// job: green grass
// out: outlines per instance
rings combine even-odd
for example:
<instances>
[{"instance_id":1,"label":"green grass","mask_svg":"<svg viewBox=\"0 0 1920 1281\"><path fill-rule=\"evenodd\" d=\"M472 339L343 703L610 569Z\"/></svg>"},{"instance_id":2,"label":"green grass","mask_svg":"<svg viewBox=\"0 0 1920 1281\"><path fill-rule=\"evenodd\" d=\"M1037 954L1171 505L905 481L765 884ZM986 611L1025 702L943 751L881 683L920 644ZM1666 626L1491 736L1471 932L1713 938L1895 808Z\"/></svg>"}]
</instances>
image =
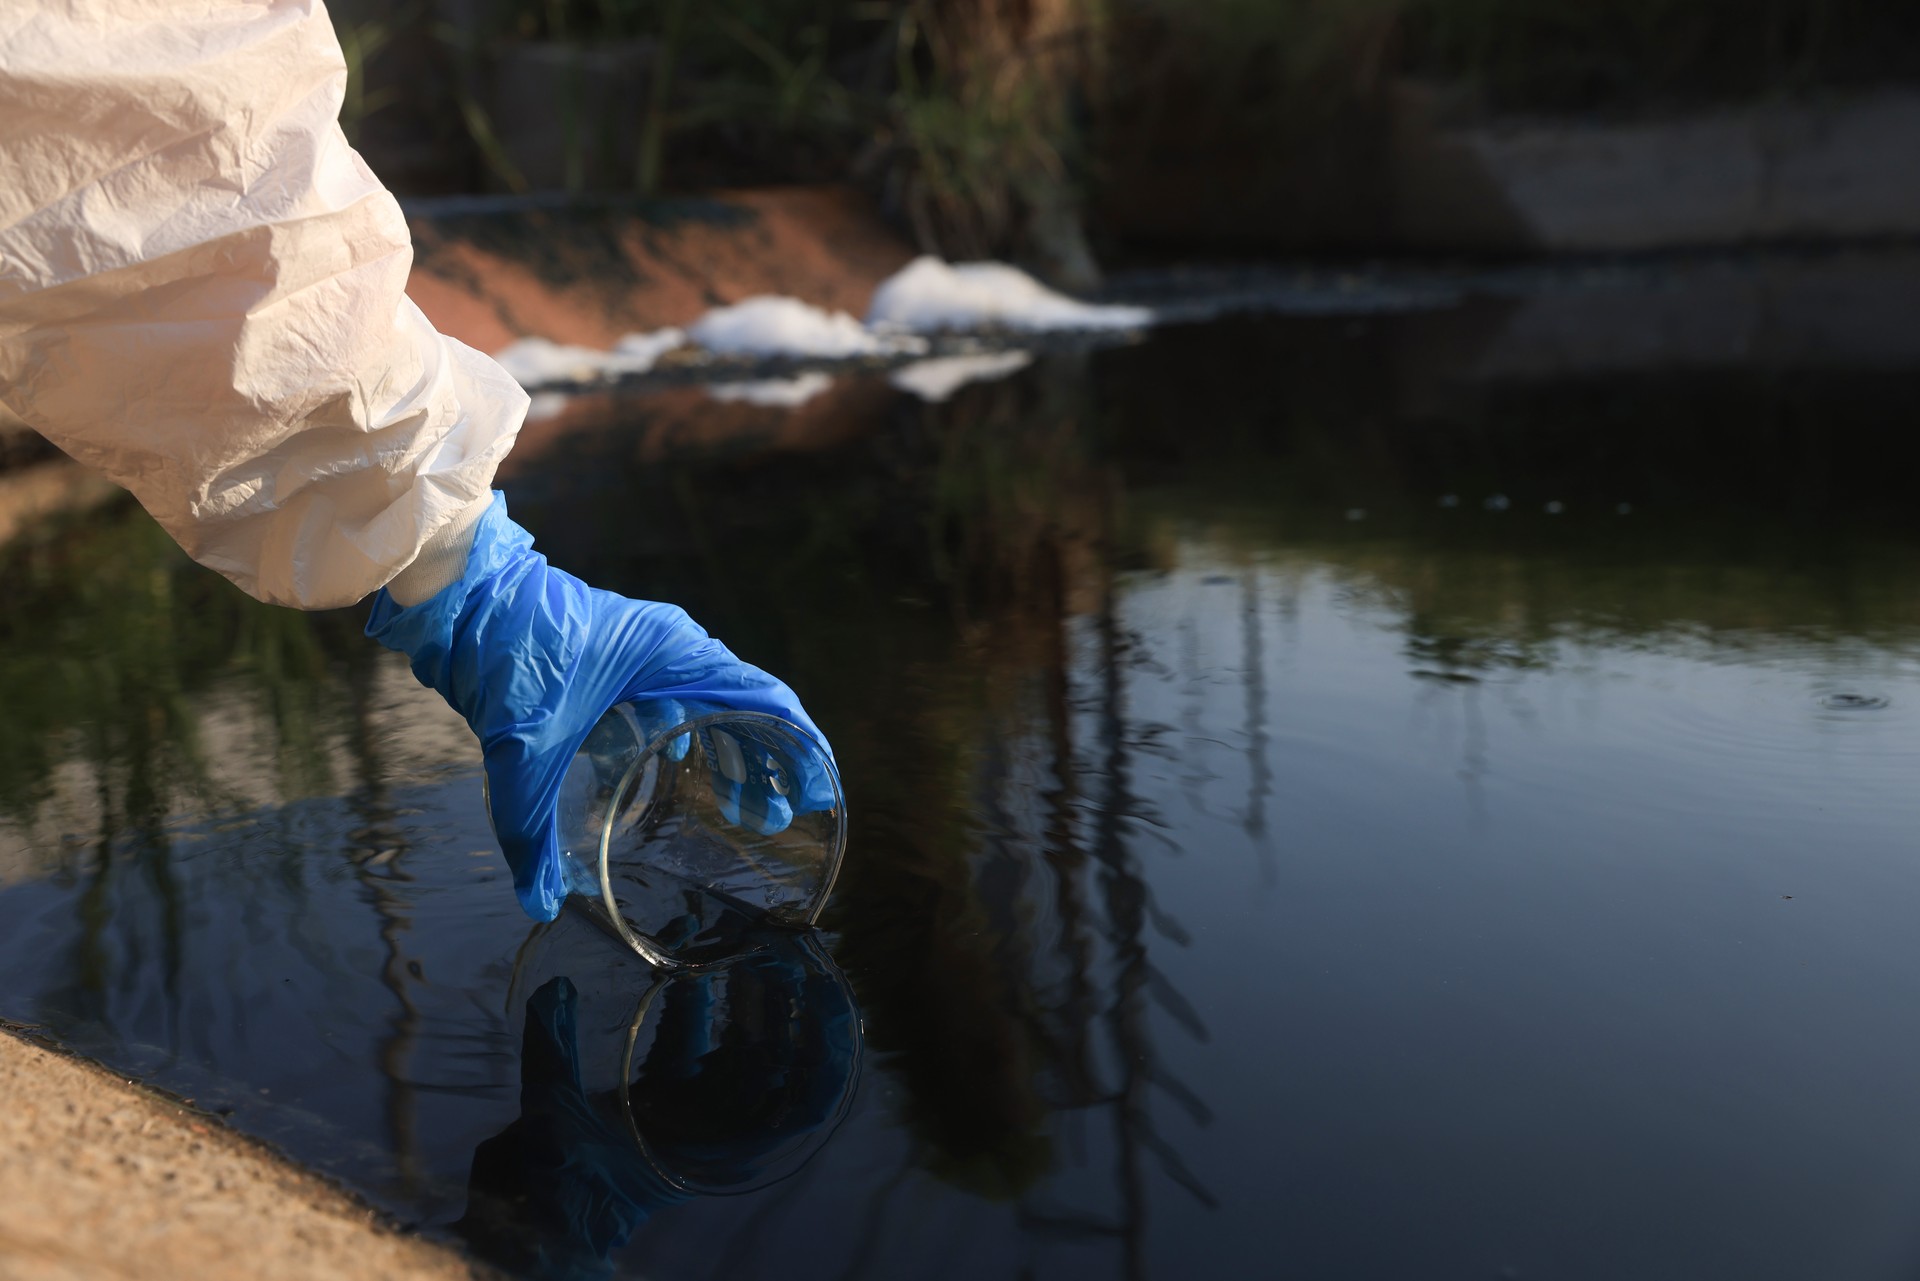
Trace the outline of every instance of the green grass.
<instances>
[{"instance_id":1,"label":"green grass","mask_svg":"<svg viewBox=\"0 0 1920 1281\"><path fill-rule=\"evenodd\" d=\"M640 194L751 183L856 178L869 184L925 248L953 255L1071 256L1071 230L1094 179L1109 167L1134 163L1143 121L1174 117L1185 131L1254 120L1261 134L1304 129L1365 104L1402 76L1469 86L1495 109L1558 113L1638 113L1920 78L1920 5L1908 0L1034 0L1026 5L970 0L494 0L472 27L438 27L442 55L458 64L458 91L436 107L500 187L522 187L476 94L500 50L521 41L651 41L656 73L640 86L640 143L617 184ZM417 5L368 21L340 20L351 69L347 124L354 133L377 127L380 112L409 89L382 77L382 51L428 17Z\"/></svg>"}]
</instances>

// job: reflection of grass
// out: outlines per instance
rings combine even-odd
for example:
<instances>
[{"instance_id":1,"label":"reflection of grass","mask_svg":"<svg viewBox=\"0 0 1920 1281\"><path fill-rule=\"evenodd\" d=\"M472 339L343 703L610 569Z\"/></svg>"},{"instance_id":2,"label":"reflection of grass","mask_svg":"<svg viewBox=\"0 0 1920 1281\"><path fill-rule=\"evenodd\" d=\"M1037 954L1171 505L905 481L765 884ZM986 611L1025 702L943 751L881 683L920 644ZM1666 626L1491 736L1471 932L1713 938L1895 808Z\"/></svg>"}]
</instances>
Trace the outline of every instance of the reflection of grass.
<instances>
[{"instance_id":1,"label":"reflection of grass","mask_svg":"<svg viewBox=\"0 0 1920 1281\"><path fill-rule=\"evenodd\" d=\"M875 1059L903 1088L899 1107L923 1168L982 1195L1019 1198L1056 1161L1055 1117L1113 1100L1109 1052L1129 999L1117 972L1160 948L1140 927L1152 900L1123 759L1126 709L1086 671L1146 656L1111 626L1103 654L1088 652L1088 621L1101 618L1112 566L1166 565L1180 536L1198 529L1247 562L1337 576L1405 629L1411 666L1464 676L1548 664L1570 638L1650 645L1698 635L1719 646L1920 631L1920 592L1900 535L1838 518L1861 500L1903 499L1907 455L1795 512L1782 502L1856 454L1902 389L1851 376L1794 390L1763 380L1713 379L1528 393L1450 421L1409 421L1397 407L1389 360L1336 327L1324 346L1298 328L1169 332L1135 348L1041 362L1030 375L967 390L946 406L897 405L850 445L820 454L630 465L597 511L521 510L535 532L588 531L573 569L604 585L680 601L739 652L790 679L835 744L849 788L851 844L828 924L866 1012ZM1478 504L1497 485L1548 485L1571 509L1548 518L1537 499L1498 516ZM1641 504L1630 519L1612 515L1623 488ZM1456 510L1434 504L1450 488L1468 496ZM1242 340L1284 334L1272 349Z\"/></svg>"},{"instance_id":2,"label":"reflection of grass","mask_svg":"<svg viewBox=\"0 0 1920 1281\"><path fill-rule=\"evenodd\" d=\"M965 613L976 604L994 608L1057 605L1046 594L1058 590L1062 542L1100 536L1105 472L1095 457L1086 424L1085 384L1067 373L1064 357L1050 379L990 385L975 390L966 416L945 415L939 456L931 477L928 529L931 562L947 581L955 612Z\"/></svg>"},{"instance_id":3,"label":"reflection of grass","mask_svg":"<svg viewBox=\"0 0 1920 1281\"><path fill-rule=\"evenodd\" d=\"M1196 526L1188 503L1163 498L1137 504L1144 536L1172 539L1184 532L1242 548L1245 555L1287 573L1332 576L1352 599L1386 613L1408 637L1407 656L1414 667L1444 673L1493 673L1552 666L1573 649L1597 646L1680 650L1744 662L1864 644L1920 656L1920 564L1907 544L1891 539L1846 541L1798 558L1761 545L1745 557L1728 557L1716 539L1691 542L1687 532L1641 516L1638 537L1622 538L1614 518L1594 516L1589 529L1527 530L1515 520L1505 532L1482 527L1465 534L1425 519L1394 530L1359 533L1333 524L1314 531L1264 513L1226 507Z\"/></svg>"},{"instance_id":4,"label":"reflection of grass","mask_svg":"<svg viewBox=\"0 0 1920 1281\"><path fill-rule=\"evenodd\" d=\"M6 733L0 736L0 814L27 822L50 792L56 767L74 757L87 761L100 780L106 822L154 823L181 797L217 800L219 765L206 758L203 732L208 696L223 679L235 676L273 735L268 750L285 796L309 794L331 785L320 731L331 719L329 651L350 632L346 619L263 606L189 561L145 514L130 506L51 530L9 547L0 559L0 586L10 602L0 621L0 705L6 706Z\"/></svg>"},{"instance_id":5,"label":"reflection of grass","mask_svg":"<svg viewBox=\"0 0 1920 1281\"><path fill-rule=\"evenodd\" d=\"M567 565L610 587L680 601L738 653L789 678L834 743L849 790L850 848L826 925L844 933L836 951L859 992L874 1054L903 1085L902 1122L918 1139L920 1164L955 1185L994 1199L1017 1199L1054 1165L1048 1082L1065 1075L1057 1025L1073 1020L1031 991L1023 951L1045 935L1045 921L1007 930L1034 907L1019 884L981 872L1004 838L982 814L983 797L1008 788L1006 742L1047 736L1034 700L1057 662L1065 542L1095 535L1087 490L1104 495L1089 464L1082 388L1071 381L972 388L951 407L903 407L897 428L833 456L786 456L769 463L683 462L634 469L618 510L650 513L641 541L668 537L672 550L643 564ZM538 532L565 521L594 529L595 516L526 507L521 515ZM609 558L624 554L618 535L584 543Z\"/></svg>"},{"instance_id":6,"label":"reflection of grass","mask_svg":"<svg viewBox=\"0 0 1920 1281\"><path fill-rule=\"evenodd\" d=\"M1037 1002L1021 951L1029 942L1007 926L1026 909L1007 882L981 873L1007 836L982 808L1006 783L1007 743L1045 735L1034 702L1050 661L1057 661L1063 521L1083 497L1087 458L1071 382L977 388L966 414L928 409L927 458L906 477L919 496L904 504L898 491L866 514L886 522L904 511L924 510L924 523L907 559L887 564L868 557L860 610L874 639L886 647L883 680L863 671L857 705L839 713L852 732L838 740L848 779L864 785L850 799L858 839L832 915L846 929L845 955L874 1018L874 1044L910 1087L905 1120L927 1142L926 1167L951 1184L992 1200L1013 1200L1034 1186L1055 1163L1043 1081L1063 1071L1046 1024L1057 1015ZM854 549L877 545L857 534L834 541Z\"/></svg>"},{"instance_id":7,"label":"reflection of grass","mask_svg":"<svg viewBox=\"0 0 1920 1281\"><path fill-rule=\"evenodd\" d=\"M1595 501L1549 517L1537 503L1494 515L1473 503L1441 510L1429 495L1375 496L1363 522L1352 522L1324 492L1339 485L1327 474L1303 475L1279 457L1262 462L1241 456L1234 474L1208 473L1132 494L1128 538L1143 546L1166 548L1186 534L1220 541L1277 568L1336 575L1350 593L1401 618L1418 664L1444 670L1531 667L1550 660L1559 644L1696 645L1749 655L1860 641L1913 648L1920 636L1920 561L1910 538L1893 529L1841 520L1809 526L1803 513L1732 508L1708 500L1690 507L1642 507L1627 515ZM1358 452L1334 446L1322 462L1360 485Z\"/></svg>"},{"instance_id":8,"label":"reflection of grass","mask_svg":"<svg viewBox=\"0 0 1920 1281\"><path fill-rule=\"evenodd\" d=\"M1906 478L1920 462L1920 444L1886 427L1911 403L1912 375L1868 369L1782 375L1763 368L1632 375L1532 385L1462 387L1437 403L1424 375L1411 395L1399 370L1417 366L1436 327L1410 321L1405 333L1379 322L1359 341L1332 325L1248 325L1169 333L1140 349L1097 357L1098 421L1128 477L1128 543L1151 550L1183 528L1203 528L1260 555L1329 566L1372 591L1423 634L1479 636L1525 648L1583 637L1617 643L1695 635L1742 646L1913 636L1920 627L1920 579ZM1508 499L1507 511L1484 507L1495 494Z\"/></svg>"}]
</instances>

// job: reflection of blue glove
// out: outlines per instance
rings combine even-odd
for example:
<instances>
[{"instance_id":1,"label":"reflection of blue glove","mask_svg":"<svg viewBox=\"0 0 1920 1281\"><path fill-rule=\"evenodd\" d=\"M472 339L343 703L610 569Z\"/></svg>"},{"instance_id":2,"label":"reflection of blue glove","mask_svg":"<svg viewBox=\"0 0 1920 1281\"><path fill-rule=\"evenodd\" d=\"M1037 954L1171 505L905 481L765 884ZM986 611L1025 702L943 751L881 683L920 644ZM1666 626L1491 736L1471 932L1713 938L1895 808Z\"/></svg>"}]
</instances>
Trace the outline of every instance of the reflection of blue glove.
<instances>
[{"instance_id":1,"label":"reflection of blue glove","mask_svg":"<svg viewBox=\"0 0 1920 1281\"><path fill-rule=\"evenodd\" d=\"M521 1116L504 1131L478 1145L473 1158L467 1214L454 1228L501 1266L543 1281L583 1281L611 1274L607 1257L659 1208L689 1199L655 1175L614 1114L606 1114L583 1091L577 1034L577 995L571 982L562 976L543 985L528 1001L521 1068Z\"/></svg>"},{"instance_id":2,"label":"reflection of blue glove","mask_svg":"<svg viewBox=\"0 0 1920 1281\"><path fill-rule=\"evenodd\" d=\"M673 975L662 994L661 1018L652 1048L630 1088L630 1102L639 1125L657 1154L679 1174L714 1189L744 1187L760 1177L769 1158L831 1121L847 1089L858 1044L857 1014L843 980L802 950L780 940L718 969Z\"/></svg>"},{"instance_id":3,"label":"reflection of blue glove","mask_svg":"<svg viewBox=\"0 0 1920 1281\"><path fill-rule=\"evenodd\" d=\"M761 947L719 969L677 974L663 980L657 1024L624 1103L617 1094L587 1094L583 1087L578 998L572 981L559 976L544 983L527 1002L521 1062L520 1117L478 1146L472 1161L467 1212L454 1228L505 1270L545 1281L585 1281L612 1273L609 1256L657 1211L698 1194L743 1191L794 1172L825 1141L852 1091L861 1037L859 1014L844 978L805 936L771 933ZM585 1047L589 1055L617 1050L617 1039ZM625 1107L646 1136L644 1149L626 1123Z\"/></svg>"},{"instance_id":4,"label":"reflection of blue glove","mask_svg":"<svg viewBox=\"0 0 1920 1281\"><path fill-rule=\"evenodd\" d=\"M375 597L367 635L409 656L414 674L464 716L482 743L495 829L526 913L541 921L556 916L566 895L555 816L560 780L596 720L622 701L689 700L783 717L825 741L787 685L737 658L676 606L628 599L595 589L547 564L527 533L508 519L500 494L476 524L463 578L417 606L401 607L384 590ZM785 826L769 788L748 777L733 810L759 831ZM798 788L801 809L817 808L818 782L802 778Z\"/></svg>"}]
</instances>

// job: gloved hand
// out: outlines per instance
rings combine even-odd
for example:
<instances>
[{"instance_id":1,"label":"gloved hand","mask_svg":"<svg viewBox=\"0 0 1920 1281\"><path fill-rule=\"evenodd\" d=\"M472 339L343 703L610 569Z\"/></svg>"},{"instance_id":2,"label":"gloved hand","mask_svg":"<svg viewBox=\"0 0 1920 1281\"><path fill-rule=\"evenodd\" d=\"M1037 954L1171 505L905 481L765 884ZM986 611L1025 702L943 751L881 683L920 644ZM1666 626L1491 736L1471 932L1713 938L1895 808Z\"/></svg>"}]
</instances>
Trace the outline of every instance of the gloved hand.
<instances>
[{"instance_id":1,"label":"gloved hand","mask_svg":"<svg viewBox=\"0 0 1920 1281\"><path fill-rule=\"evenodd\" d=\"M755 735L750 726L738 725L729 728L705 727L692 734L682 733L668 743L662 753L669 761L682 761L697 740L724 820L763 835L774 835L789 826L795 814L830 809L837 803L833 783L815 760L793 758L784 745L771 735ZM662 696L635 704L635 713L645 739L651 741L707 709Z\"/></svg>"},{"instance_id":2,"label":"gloved hand","mask_svg":"<svg viewBox=\"0 0 1920 1281\"><path fill-rule=\"evenodd\" d=\"M540 921L558 914L567 892L555 819L560 779L593 726L612 706L632 699L662 731L678 722L680 700L781 716L827 744L788 686L737 658L674 605L631 600L593 588L552 566L532 548L532 537L509 519L499 493L476 523L463 577L424 602L403 608L384 590L376 595L366 630L373 639L408 656L415 676L462 714L481 741L495 829L525 912ZM734 788L731 814L760 831L778 831L793 813L832 805L832 790L815 774L795 773L784 798L759 775L734 776L725 744L700 735L718 786Z\"/></svg>"}]
</instances>

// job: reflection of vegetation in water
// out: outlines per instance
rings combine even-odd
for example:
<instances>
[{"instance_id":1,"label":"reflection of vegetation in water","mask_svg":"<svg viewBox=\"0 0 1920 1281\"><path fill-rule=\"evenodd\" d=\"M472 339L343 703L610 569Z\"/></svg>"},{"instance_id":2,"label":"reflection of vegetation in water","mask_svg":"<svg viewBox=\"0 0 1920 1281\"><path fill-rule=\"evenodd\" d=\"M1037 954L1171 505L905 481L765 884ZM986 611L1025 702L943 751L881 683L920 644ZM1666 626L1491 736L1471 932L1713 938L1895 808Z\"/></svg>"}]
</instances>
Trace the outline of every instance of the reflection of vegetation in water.
<instances>
[{"instance_id":1,"label":"reflection of vegetation in water","mask_svg":"<svg viewBox=\"0 0 1920 1281\"><path fill-rule=\"evenodd\" d=\"M1867 531L1831 530L1802 542L1788 555L1761 530L1739 556L1723 551L1726 530L1709 522L1597 511L1574 516L1412 513L1397 521L1385 513L1373 529L1354 529L1334 515L1313 531L1294 515L1280 551L1270 513L1228 504L1215 508L1205 528L1277 567L1336 576L1354 600L1387 612L1407 634L1410 665L1445 672L1524 670L1552 665L1567 645L1698 649L1751 658L1855 641L1911 649L1920 630L1920 561L1909 542ZM1192 528L1191 506L1176 496L1136 500L1143 520L1158 520L1171 529Z\"/></svg>"},{"instance_id":2,"label":"reflection of vegetation in water","mask_svg":"<svg viewBox=\"0 0 1920 1281\"><path fill-rule=\"evenodd\" d=\"M1624 562L1584 557L1580 548L1545 539L1525 547L1464 549L1416 537L1310 544L1299 555L1400 616L1414 664L1446 670L1517 670L1551 665L1566 645L1685 649L1753 658L1858 640L1910 649L1920 620L1920 569L1910 551L1893 542L1827 548L1816 562L1796 567L1718 562L1685 545L1684 532L1652 526L1639 553Z\"/></svg>"},{"instance_id":3,"label":"reflection of vegetation in water","mask_svg":"<svg viewBox=\"0 0 1920 1281\"><path fill-rule=\"evenodd\" d=\"M1129 711L1136 673L1170 661L1123 625L1124 570L1169 564L1178 541L1199 531L1243 571L1232 626L1252 673L1263 663L1261 582L1331 574L1406 631L1409 667L1462 676L1552 662L1564 643L1745 645L1915 635L1920 612L1908 540L1887 522L1909 469L1897 448L1865 476L1844 464L1873 440L1894 384L1847 378L1847 387L1691 382L1501 393L1443 412L1402 408L1387 350L1282 327L1294 354L1281 361L1227 329L1057 362L933 407L884 401L869 435L822 454L618 463L622 432L555 452L513 500L555 561L611 589L682 602L744 656L788 677L835 740L850 791L854 844L829 923L866 1013L874 1057L896 1081L917 1164L960 1187L1013 1204L1029 1232L1137 1243L1150 1171L1211 1196L1156 1127L1156 1106L1207 1120L1206 1102L1168 1076L1154 1037L1208 1034L1195 1009L1167 980L1164 956L1184 935L1152 899L1154 844L1133 782L1152 737ZM263 610L183 560L149 523L131 513L8 553L0 574L12 595L0 652L0 689L26 717L6 744L9 813L36 794L83 731L104 779L143 765L145 804L218 771L186 748L224 671L270 712L288 790L323 778L296 762L336 719L334 671L371 656L353 622ZM394 1022L387 1073L404 1082L416 1009L407 992L404 903L377 894L405 856L388 801L368 787L353 858L381 913ZM1116 1209L1073 1219L1035 1205L1034 1190L1075 1149L1061 1139L1072 1118L1093 1118L1110 1138ZM1285 828L1266 808L1260 683L1248 679L1249 835ZM380 776L364 680L347 680L357 774ZM396 1089L390 1120L397 1135L415 1126L411 1095ZM1503 513L1479 505L1494 491L1515 499Z\"/></svg>"},{"instance_id":4,"label":"reflection of vegetation in water","mask_svg":"<svg viewBox=\"0 0 1920 1281\"><path fill-rule=\"evenodd\" d=\"M7 707L6 734L0 737L0 815L33 834L34 851L85 881L75 905L80 923L73 962L62 988L46 995L49 1008L113 1029L118 998L153 983L165 995L167 1050L207 1031L183 1023L189 921L210 906L191 898L216 888L217 877L180 869L182 814L295 800L352 788L357 827L345 852L376 916L385 953L382 975L396 1002L381 1062L390 1083L387 1111L403 1179L414 1177L417 1142L411 1063L419 1016L404 944L411 917L401 892L408 842L383 781L389 774L370 693L377 652L361 635L357 611L312 614L260 604L188 558L143 511L130 505L44 529L0 552L0 586L10 603L0 620L0 705ZM61 769L82 762L96 812L93 833L44 831L43 815ZM243 873L298 895L301 857L261 858ZM340 940L321 932L298 936L322 974L338 969ZM252 815L247 829L271 833L289 814L273 808Z\"/></svg>"},{"instance_id":5,"label":"reflection of vegetation in water","mask_svg":"<svg viewBox=\"0 0 1920 1281\"><path fill-rule=\"evenodd\" d=\"M921 1164L950 1182L995 1200L1014 1200L1037 1182L1056 1160L1043 1081L1060 1071L1044 1027L1051 1016L1031 986L1033 843L1022 848L999 809L1025 756L1008 745L1046 739L1037 700L1059 655L1060 543L1068 479L1085 469L1074 417L1055 418L1059 385L977 389L964 413L912 409L879 460L890 483L878 491L840 469L831 504L805 476L788 478L817 499L806 504L805 532L700 524L715 566L737 564L747 548L788 550L760 581L783 598L709 620L744 653L766 653L754 632L771 620L805 616L806 628L782 629L797 681L815 712L831 728L850 788L856 849L836 895L830 923L845 932L840 952L869 1009L870 1046L907 1086L903 1120L922 1141ZM711 506L693 497L701 481L682 481L688 519Z\"/></svg>"},{"instance_id":6,"label":"reflection of vegetation in water","mask_svg":"<svg viewBox=\"0 0 1920 1281\"><path fill-rule=\"evenodd\" d=\"M1122 1187L1118 1218L1051 1222L1026 1197L1065 1152L1057 1130L1075 1112L1113 1116L1131 1180L1152 1165L1205 1200L1204 1178L1157 1136L1148 1094L1205 1119L1206 1105L1163 1074L1148 1029L1205 1034L1151 957L1180 938L1178 923L1157 921L1128 779L1146 742L1126 713L1128 670L1160 661L1114 619L1114 570L1168 565L1189 536L1289 581L1327 575L1406 633L1408 668L1460 680L1559 662L1569 645L1789 646L1920 633L1920 585L1898 517L1904 453L1866 477L1849 461L1874 446L1900 380L1850 376L1791 383L1752 374L1479 392L1434 409L1397 385L1391 324L1355 342L1340 325L1165 333L1143 347L1043 363L1032 375L968 390L947 407L893 406L863 442L825 456L670 464L671 478L634 471L623 499L677 527L696 553L622 566L636 588L683 600L742 653L790 676L835 740L850 787L854 844L830 920L869 1017L874 1052L905 1089L900 1106L925 1168L980 1194L1014 1200L1029 1231L1127 1234L1139 1184ZM1262 662L1258 604L1249 596L1239 621L1250 665ZM1256 840L1269 828L1257 760L1246 819ZM1248 742L1268 732L1250 706ZM539 530L568 521L535 512Z\"/></svg>"},{"instance_id":7,"label":"reflection of vegetation in water","mask_svg":"<svg viewBox=\"0 0 1920 1281\"><path fill-rule=\"evenodd\" d=\"M879 997L914 1022L874 1023L914 1086L911 1121L933 1144L928 1167L961 1187L1021 1202L1021 1223L1033 1235L1115 1239L1130 1258L1141 1251L1148 1163L1208 1198L1155 1126L1149 1096L1161 1090L1188 1109L1206 1110L1167 1075L1153 1048L1147 1009L1155 1003L1192 1028L1192 1010L1148 958L1150 924L1168 925L1155 910L1132 835L1141 810L1128 784L1136 743L1125 712L1126 671L1146 657L1117 623L1113 573L1113 475L1087 425L1087 384L1064 363L1051 379L978 389L963 412L921 411L940 424L927 481L930 564L961 627L961 651L927 672L899 714L919 740L936 739L959 768L927 777L927 794L881 798L882 848L892 855L854 879L836 916L846 924L846 955L896 990ZM1056 1157L1054 1131L1076 1112L1110 1118L1117 1199L1108 1217L1067 1215L1025 1203L1025 1196ZM900 915L903 873L921 883L925 914ZM895 969L902 954L924 959Z\"/></svg>"},{"instance_id":8,"label":"reflection of vegetation in water","mask_svg":"<svg viewBox=\"0 0 1920 1281\"><path fill-rule=\"evenodd\" d=\"M71 758L86 762L96 778L103 830L158 825L181 799L206 804L222 801L221 764L207 759L208 729L226 691L238 694L272 738L246 745L268 760L282 797L317 794L334 786L322 733L338 720L329 694L337 663L364 647L343 615L307 615L261 605L190 561L144 513L128 506L43 531L0 552L0 585L10 602L0 621L0 704L7 706L7 733L0 737L0 814L28 824L51 794L56 770Z\"/></svg>"},{"instance_id":9,"label":"reflection of vegetation in water","mask_svg":"<svg viewBox=\"0 0 1920 1281\"><path fill-rule=\"evenodd\" d=\"M948 585L952 606L963 615L976 607L989 611L1047 601L1057 607L1062 575L1086 569L1087 554L1106 538L1108 481L1089 428L1083 371L1071 369L1078 357L1060 356L1044 381L980 388L963 416L934 414L941 423L939 453L931 474L927 521L929 550L937 573Z\"/></svg>"},{"instance_id":10,"label":"reflection of vegetation in water","mask_svg":"<svg viewBox=\"0 0 1920 1281\"><path fill-rule=\"evenodd\" d=\"M90 776L95 827L77 908L83 924L72 979L82 1009L93 1009L115 985L115 902L130 893L157 906L164 989L175 1002L188 905L175 878L169 819L184 801L203 807L223 801L223 765L208 756L210 706L224 673L240 673L274 739L266 747L282 787L300 795L330 783L319 746L321 633L330 621L263 606L190 561L144 513L127 504L116 510L53 526L7 548L0 562L0 586L10 602L0 622L0 702L7 707L7 733L0 737L0 815L33 832L44 805L55 796L55 773L70 761L84 762ZM37 845L41 858L65 857L67 847L48 840Z\"/></svg>"},{"instance_id":11,"label":"reflection of vegetation in water","mask_svg":"<svg viewBox=\"0 0 1920 1281\"><path fill-rule=\"evenodd\" d=\"M591 534L567 549L569 527L595 528L578 508L522 508L558 560L610 584L681 600L743 655L789 676L834 740L850 791L853 846L827 923L843 933L836 952L860 992L874 1054L905 1087L900 1105L922 1167L981 1196L1013 1202L1030 1232L1137 1242L1146 1169L1185 1169L1153 1128L1149 1095L1162 1091L1205 1113L1159 1066L1149 1037L1149 1007L1192 1011L1149 960L1151 934L1167 923L1154 907L1133 842L1139 817L1126 780L1133 744L1122 704L1125 667L1143 659L1113 617L1114 476L1090 422L1085 362L1065 359L1049 377L972 388L947 407L899 403L863 445L827 456L634 468L619 509L651 512L648 532L672 531L682 548L658 560L597 570L580 556L617 556L616 543ZM1063 1154L1058 1131L1072 1113L1111 1118L1114 1150L1128 1154L1119 1207L1108 1220L1062 1218L1026 1202Z\"/></svg>"},{"instance_id":12,"label":"reflection of vegetation in water","mask_svg":"<svg viewBox=\"0 0 1920 1281\"><path fill-rule=\"evenodd\" d=\"M1920 557L1915 557L1905 478L1920 461L1920 445L1885 426L1910 398L1911 376L1878 370L1783 378L1760 371L1727 371L1470 390L1434 405L1423 381L1411 393L1393 374L1406 360L1401 334L1382 324L1358 341L1329 326L1266 325L1172 334L1126 359L1102 358L1100 422L1128 476L1129 543L1150 549L1197 530L1275 565L1336 574L1349 592L1400 617L1416 668L1530 667L1552 659L1559 644L1708 645L1743 652L1859 639L1904 645L1920 626ZM1404 346L1417 349L1422 331L1410 322Z\"/></svg>"}]
</instances>

